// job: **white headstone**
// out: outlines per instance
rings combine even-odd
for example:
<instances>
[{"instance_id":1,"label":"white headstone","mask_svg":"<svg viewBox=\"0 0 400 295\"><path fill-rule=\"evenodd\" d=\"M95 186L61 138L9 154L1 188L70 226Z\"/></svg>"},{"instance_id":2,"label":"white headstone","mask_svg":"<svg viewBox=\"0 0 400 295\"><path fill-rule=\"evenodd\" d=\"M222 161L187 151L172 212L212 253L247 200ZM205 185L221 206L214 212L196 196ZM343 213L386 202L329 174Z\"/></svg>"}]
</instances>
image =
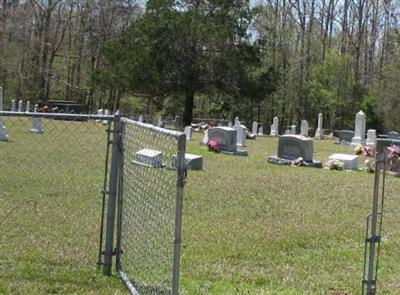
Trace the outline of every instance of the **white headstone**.
<instances>
[{"instance_id":1,"label":"white headstone","mask_svg":"<svg viewBox=\"0 0 400 295\"><path fill-rule=\"evenodd\" d=\"M292 135L296 135L296 125L291 125L290 130L290 134Z\"/></svg>"},{"instance_id":2,"label":"white headstone","mask_svg":"<svg viewBox=\"0 0 400 295\"><path fill-rule=\"evenodd\" d=\"M26 103L26 110L24 111L29 112L30 112L30 102L29 99Z\"/></svg>"},{"instance_id":3,"label":"white headstone","mask_svg":"<svg viewBox=\"0 0 400 295\"><path fill-rule=\"evenodd\" d=\"M101 116L104 114L104 110L102 109L98 109L97 113L100 117ZM101 123L103 121L99 119L95 121L98 123Z\"/></svg>"},{"instance_id":4,"label":"white headstone","mask_svg":"<svg viewBox=\"0 0 400 295\"><path fill-rule=\"evenodd\" d=\"M8 141L9 139L9 137L7 133L7 130L3 123L1 115L0 116L0 141ZM1 86L0 89L0 112L3 111L3 90Z\"/></svg>"},{"instance_id":5,"label":"white headstone","mask_svg":"<svg viewBox=\"0 0 400 295\"><path fill-rule=\"evenodd\" d=\"M192 128L191 126L187 126L184 128L184 132L186 136L186 140L189 140L189 142L192 138Z\"/></svg>"},{"instance_id":6,"label":"white headstone","mask_svg":"<svg viewBox=\"0 0 400 295\"><path fill-rule=\"evenodd\" d=\"M38 134L40 134L44 132L42 124L41 117L34 117L36 116L32 117L32 121L33 125L31 129L30 128L30 132ZM35 111L36 113L36 109L35 107Z\"/></svg>"},{"instance_id":7,"label":"white headstone","mask_svg":"<svg viewBox=\"0 0 400 295\"><path fill-rule=\"evenodd\" d=\"M273 137L279 136L279 121L278 117L274 117L273 120L273 124L271 125L271 129L270 136L275 136Z\"/></svg>"},{"instance_id":8,"label":"white headstone","mask_svg":"<svg viewBox=\"0 0 400 295\"><path fill-rule=\"evenodd\" d=\"M203 138L202 143L205 144L207 143L209 139L208 134L208 129L204 131L204 135Z\"/></svg>"},{"instance_id":9,"label":"white headstone","mask_svg":"<svg viewBox=\"0 0 400 295\"><path fill-rule=\"evenodd\" d=\"M367 136L366 145L375 147L377 143L377 139L376 130L372 129L369 129L367 132Z\"/></svg>"},{"instance_id":10,"label":"white headstone","mask_svg":"<svg viewBox=\"0 0 400 295\"><path fill-rule=\"evenodd\" d=\"M241 124L237 116L235 119L235 124L233 127L234 130L235 128L237 135L237 145L240 146L246 146L246 130L247 130L246 126L242 125Z\"/></svg>"},{"instance_id":11,"label":"white headstone","mask_svg":"<svg viewBox=\"0 0 400 295\"><path fill-rule=\"evenodd\" d=\"M16 104L16 100L14 99L12 100L11 101L11 111L14 112L17 110Z\"/></svg>"},{"instance_id":12,"label":"white headstone","mask_svg":"<svg viewBox=\"0 0 400 295\"><path fill-rule=\"evenodd\" d=\"M108 115L107 116L109 115L109 110L107 109L104 110L104 115ZM103 125L107 125L108 124L108 120L103 120L102 123Z\"/></svg>"},{"instance_id":13,"label":"white headstone","mask_svg":"<svg viewBox=\"0 0 400 295\"><path fill-rule=\"evenodd\" d=\"M264 135L263 132L263 126L260 126L258 133L259 136L263 136Z\"/></svg>"},{"instance_id":14,"label":"white headstone","mask_svg":"<svg viewBox=\"0 0 400 295\"><path fill-rule=\"evenodd\" d=\"M358 145L365 145L365 141L366 121L366 117L365 113L361 110L356 114L355 125L355 134L352 140L351 147L353 148Z\"/></svg>"},{"instance_id":15,"label":"white headstone","mask_svg":"<svg viewBox=\"0 0 400 295\"><path fill-rule=\"evenodd\" d=\"M231 121L228 122L228 127L232 128L233 125Z\"/></svg>"},{"instance_id":16,"label":"white headstone","mask_svg":"<svg viewBox=\"0 0 400 295\"><path fill-rule=\"evenodd\" d=\"M163 125L163 122L161 117L159 117L157 122L157 126L160 127L164 126Z\"/></svg>"},{"instance_id":17,"label":"white headstone","mask_svg":"<svg viewBox=\"0 0 400 295\"><path fill-rule=\"evenodd\" d=\"M133 160L133 163L150 167L155 168L159 168L163 167L163 155L161 151L145 148L143 149L138 151L135 155L135 160Z\"/></svg>"},{"instance_id":18,"label":"white headstone","mask_svg":"<svg viewBox=\"0 0 400 295\"><path fill-rule=\"evenodd\" d=\"M255 120L252 125L252 132L253 134L257 134L258 126L258 124Z\"/></svg>"},{"instance_id":19,"label":"white headstone","mask_svg":"<svg viewBox=\"0 0 400 295\"><path fill-rule=\"evenodd\" d=\"M316 130L315 137L317 139L322 139L323 137L323 131L322 127L323 123L323 117L322 113L319 113L318 118L318 126Z\"/></svg>"},{"instance_id":20,"label":"white headstone","mask_svg":"<svg viewBox=\"0 0 400 295\"><path fill-rule=\"evenodd\" d=\"M19 100L18 105L18 112L22 112L23 110L23 101L21 100Z\"/></svg>"},{"instance_id":21,"label":"white headstone","mask_svg":"<svg viewBox=\"0 0 400 295\"><path fill-rule=\"evenodd\" d=\"M358 170L358 156L354 155L344 154L334 154L330 156L329 155L329 160L337 160L343 163L344 164L343 169L350 170Z\"/></svg>"},{"instance_id":22,"label":"white headstone","mask_svg":"<svg viewBox=\"0 0 400 295\"><path fill-rule=\"evenodd\" d=\"M300 135L307 137L308 137L309 128L309 124L308 124L307 120L302 120L301 123L301 128Z\"/></svg>"},{"instance_id":23,"label":"white headstone","mask_svg":"<svg viewBox=\"0 0 400 295\"><path fill-rule=\"evenodd\" d=\"M143 115L140 115L138 119L139 122L143 122Z\"/></svg>"},{"instance_id":24,"label":"white headstone","mask_svg":"<svg viewBox=\"0 0 400 295\"><path fill-rule=\"evenodd\" d=\"M219 121L217 126L219 127L222 127L224 125L220 122Z\"/></svg>"}]
</instances>

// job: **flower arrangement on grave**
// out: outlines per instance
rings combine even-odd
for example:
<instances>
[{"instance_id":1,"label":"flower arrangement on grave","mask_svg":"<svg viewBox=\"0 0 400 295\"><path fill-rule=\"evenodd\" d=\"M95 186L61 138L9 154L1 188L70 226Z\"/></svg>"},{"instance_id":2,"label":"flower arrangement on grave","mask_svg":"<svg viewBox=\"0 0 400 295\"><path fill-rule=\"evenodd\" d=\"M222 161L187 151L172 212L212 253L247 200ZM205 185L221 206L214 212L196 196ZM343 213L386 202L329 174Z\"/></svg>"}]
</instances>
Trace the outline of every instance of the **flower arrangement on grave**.
<instances>
[{"instance_id":1,"label":"flower arrangement on grave","mask_svg":"<svg viewBox=\"0 0 400 295\"><path fill-rule=\"evenodd\" d=\"M391 174L396 176L400 176L400 146L398 145L392 145L388 147L387 148L388 153L387 156L387 171Z\"/></svg>"},{"instance_id":2,"label":"flower arrangement on grave","mask_svg":"<svg viewBox=\"0 0 400 295\"><path fill-rule=\"evenodd\" d=\"M362 152L362 147L363 149L362 145L358 145L354 148L353 153L356 155L360 155Z\"/></svg>"},{"instance_id":3,"label":"flower arrangement on grave","mask_svg":"<svg viewBox=\"0 0 400 295\"><path fill-rule=\"evenodd\" d=\"M291 165L294 166L302 166L304 163L303 164L304 160L302 157L300 157L296 159L291 161Z\"/></svg>"},{"instance_id":4,"label":"flower arrangement on grave","mask_svg":"<svg viewBox=\"0 0 400 295\"><path fill-rule=\"evenodd\" d=\"M398 145L393 145L388 147L387 147L386 168L387 173L388 173L394 176L400 177L400 146ZM366 171L373 173L374 171L375 173L376 161L374 160L367 160L365 161Z\"/></svg>"},{"instance_id":5,"label":"flower arrangement on grave","mask_svg":"<svg viewBox=\"0 0 400 295\"><path fill-rule=\"evenodd\" d=\"M221 143L217 140L208 140L206 143L207 148L208 146L209 151L213 151L217 153L220 152Z\"/></svg>"},{"instance_id":6,"label":"flower arrangement on grave","mask_svg":"<svg viewBox=\"0 0 400 295\"><path fill-rule=\"evenodd\" d=\"M367 157L374 157L375 155L375 149L373 147L369 146L364 146L362 149L362 156Z\"/></svg>"},{"instance_id":7,"label":"flower arrangement on grave","mask_svg":"<svg viewBox=\"0 0 400 295\"><path fill-rule=\"evenodd\" d=\"M339 170L337 171L343 170L344 164L344 163L338 160L331 159L333 160L327 160L323 163L323 167L326 169L335 170Z\"/></svg>"},{"instance_id":8,"label":"flower arrangement on grave","mask_svg":"<svg viewBox=\"0 0 400 295\"><path fill-rule=\"evenodd\" d=\"M374 157L375 153L375 149L373 147L369 146L366 146L358 145L354 148L353 153L356 155L361 155L365 157Z\"/></svg>"}]
</instances>

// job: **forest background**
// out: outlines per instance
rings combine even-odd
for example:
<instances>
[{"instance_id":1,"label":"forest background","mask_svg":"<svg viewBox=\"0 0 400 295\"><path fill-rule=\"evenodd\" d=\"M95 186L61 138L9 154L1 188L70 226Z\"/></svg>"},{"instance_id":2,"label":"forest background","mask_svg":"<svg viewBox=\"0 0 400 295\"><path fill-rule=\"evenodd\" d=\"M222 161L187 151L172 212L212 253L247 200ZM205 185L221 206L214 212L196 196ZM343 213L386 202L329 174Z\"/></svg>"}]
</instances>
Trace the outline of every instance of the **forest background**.
<instances>
[{"instance_id":1,"label":"forest background","mask_svg":"<svg viewBox=\"0 0 400 295\"><path fill-rule=\"evenodd\" d=\"M145 2L133 0L0 0L0 85L4 88L6 109L12 98L35 101L52 99L77 101L88 105L91 112L99 108L120 109L129 115L170 116L181 115L184 124L189 124L193 117L231 119L237 116L248 125L253 120L269 126L274 116L279 116L281 126L296 124L305 119L315 126L319 112L324 114L324 129L353 129L355 113L362 109L367 115L367 127L383 132L391 130L400 131L400 98L398 88L400 84L399 31L400 2L396 0L269 0L259 1L237 0L150 0Z\"/></svg>"}]
</instances>

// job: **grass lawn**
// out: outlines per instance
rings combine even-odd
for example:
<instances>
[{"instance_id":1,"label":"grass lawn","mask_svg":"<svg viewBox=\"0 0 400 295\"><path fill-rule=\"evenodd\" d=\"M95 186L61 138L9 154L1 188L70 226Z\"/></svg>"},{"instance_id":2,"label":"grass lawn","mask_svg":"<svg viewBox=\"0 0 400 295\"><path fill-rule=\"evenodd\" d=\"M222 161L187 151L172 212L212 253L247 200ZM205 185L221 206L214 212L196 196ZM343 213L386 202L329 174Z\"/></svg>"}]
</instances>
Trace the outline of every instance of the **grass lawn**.
<instances>
[{"instance_id":1,"label":"grass lawn","mask_svg":"<svg viewBox=\"0 0 400 295\"><path fill-rule=\"evenodd\" d=\"M248 142L249 157L239 157L213 153L198 145L202 134L195 134L194 140L188 143L188 152L204 155L204 171L189 171L185 190L181 276L181 294L337 294L339 290L359 295L362 270L366 214L370 213L370 203L374 175L361 172L340 172L311 168L279 166L266 163L267 155L277 154L277 139L264 137ZM96 270L96 264L105 150L105 127L91 123L45 122L45 134L33 135L27 132L31 125L30 121L11 119L5 122L13 142L0 144L0 294L128 294L116 276L108 278ZM400 179L388 176L384 223L384 227L378 289L379 294L400 294L400 232L398 215ZM330 140L314 142L315 159L322 160L335 152L348 152L348 147L335 145Z\"/></svg>"}]
</instances>

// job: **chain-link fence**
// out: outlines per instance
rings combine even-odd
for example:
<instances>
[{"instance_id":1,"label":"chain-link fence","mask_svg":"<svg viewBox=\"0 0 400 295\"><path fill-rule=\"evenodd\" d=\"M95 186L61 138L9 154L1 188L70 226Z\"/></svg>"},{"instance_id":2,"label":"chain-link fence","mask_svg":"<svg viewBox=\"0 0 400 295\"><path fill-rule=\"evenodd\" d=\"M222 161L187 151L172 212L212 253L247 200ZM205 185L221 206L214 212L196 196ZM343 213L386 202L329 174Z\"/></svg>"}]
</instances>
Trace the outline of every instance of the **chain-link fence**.
<instances>
[{"instance_id":1,"label":"chain-link fence","mask_svg":"<svg viewBox=\"0 0 400 295\"><path fill-rule=\"evenodd\" d=\"M99 233L105 196L102 192L108 184L105 175L108 164L108 131L114 116L99 117L87 115L35 113L1 112L0 117L6 128L8 139L0 140L0 258L1 272L11 277L25 277L27 270L33 273L48 273L49 277L57 277L53 273L61 273L93 269L99 256ZM33 279L26 284L34 284Z\"/></svg>"},{"instance_id":2,"label":"chain-link fence","mask_svg":"<svg viewBox=\"0 0 400 295\"><path fill-rule=\"evenodd\" d=\"M183 183L184 173L184 159L186 140L184 134L163 129L122 118L121 123L121 131L122 152L119 195L119 206L117 238L117 267L123 280L134 295L137 291L140 295L152 294L178 294L179 260Z\"/></svg>"}]
</instances>

